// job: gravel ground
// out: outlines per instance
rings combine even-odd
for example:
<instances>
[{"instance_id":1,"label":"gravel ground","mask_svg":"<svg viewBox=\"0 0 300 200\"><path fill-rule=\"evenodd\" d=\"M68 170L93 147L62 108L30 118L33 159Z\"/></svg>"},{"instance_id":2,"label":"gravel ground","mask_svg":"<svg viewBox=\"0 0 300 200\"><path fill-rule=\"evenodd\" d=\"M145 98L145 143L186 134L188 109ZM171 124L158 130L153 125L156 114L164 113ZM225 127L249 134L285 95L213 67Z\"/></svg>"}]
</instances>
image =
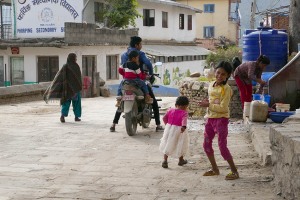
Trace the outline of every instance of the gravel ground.
<instances>
[{"instance_id":1,"label":"gravel ground","mask_svg":"<svg viewBox=\"0 0 300 200\"><path fill-rule=\"evenodd\" d=\"M81 122L74 122L74 117L71 110L65 124L59 123L59 103L55 101L46 104L42 101L0 106L0 200L31 200L35 199L50 200L56 199L71 200L77 199L88 200L123 200L127 199L138 200L165 200L169 199L188 200L200 200L204 199L217 200L242 199L259 200L280 199L273 190L273 180L270 167L259 166L260 161L250 141L246 130L240 120L232 119L229 128L228 146L238 167L240 179L233 181L227 181L223 179L229 171L228 165L220 156L216 141L214 145L216 159L220 169L220 176L210 177L201 176L210 166L202 148L203 134L203 120L189 120L188 129L190 136L190 152L189 163L182 167L177 165L178 159L169 159L169 169L162 168L161 163L163 156L158 149L159 144L162 133L155 132L155 124L151 122L150 127L146 129L139 127L137 136L130 137L125 133L124 119L121 119L115 133L108 132L115 112L115 102L114 97L106 98L99 97L82 100L83 114ZM164 98L162 102L162 112L174 104L174 98Z\"/></svg>"}]
</instances>

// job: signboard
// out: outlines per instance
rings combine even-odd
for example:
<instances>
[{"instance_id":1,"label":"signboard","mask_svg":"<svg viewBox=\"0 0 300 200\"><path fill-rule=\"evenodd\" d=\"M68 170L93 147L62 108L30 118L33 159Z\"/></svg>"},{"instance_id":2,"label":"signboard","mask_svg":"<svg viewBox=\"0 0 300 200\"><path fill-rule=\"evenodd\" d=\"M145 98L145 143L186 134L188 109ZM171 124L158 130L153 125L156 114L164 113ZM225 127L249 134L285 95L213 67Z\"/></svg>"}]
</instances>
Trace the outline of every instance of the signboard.
<instances>
[{"instance_id":1,"label":"signboard","mask_svg":"<svg viewBox=\"0 0 300 200\"><path fill-rule=\"evenodd\" d=\"M19 47L11 47L11 53L14 54L19 54Z\"/></svg>"},{"instance_id":2,"label":"signboard","mask_svg":"<svg viewBox=\"0 0 300 200\"><path fill-rule=\"evenodd\" d=\"M16 16L15 15L16 27L16 36L20 38L39 38L60 37L64 37L64 22L82 22L83 1L73 0L13 0L15 4Z\"/></svg>"}]
</instances>

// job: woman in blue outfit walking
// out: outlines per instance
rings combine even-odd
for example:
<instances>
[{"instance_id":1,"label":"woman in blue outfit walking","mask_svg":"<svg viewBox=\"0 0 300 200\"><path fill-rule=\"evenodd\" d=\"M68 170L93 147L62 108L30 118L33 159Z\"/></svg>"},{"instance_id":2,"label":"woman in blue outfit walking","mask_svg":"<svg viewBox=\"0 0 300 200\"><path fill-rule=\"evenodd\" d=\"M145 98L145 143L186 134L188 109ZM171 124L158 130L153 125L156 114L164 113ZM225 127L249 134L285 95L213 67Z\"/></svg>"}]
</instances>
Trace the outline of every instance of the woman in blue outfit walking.
<instances>
[{"instance_id":1,"label":"woman in blue outfit walking","mask_svg":"<svg viewBox=\"0 0 300 200\"><path fill-rule=\"evenodd\" d=\"M77 57L75 53L70 53L67 58L67 62L59 71L56 75L54 79L46 91L44 95L44 99L47 103L50 98L60 98L60 103L62 107L60 120L63 124L65 121L65 117L67 117L69 112L70 106L72 102L73 111L75 116L75 121L81 121L80 116L81 118L81 95L80 93L82 89L82 81L80 68L76 61L77 61Z\"/></svg>"}]
</instances>

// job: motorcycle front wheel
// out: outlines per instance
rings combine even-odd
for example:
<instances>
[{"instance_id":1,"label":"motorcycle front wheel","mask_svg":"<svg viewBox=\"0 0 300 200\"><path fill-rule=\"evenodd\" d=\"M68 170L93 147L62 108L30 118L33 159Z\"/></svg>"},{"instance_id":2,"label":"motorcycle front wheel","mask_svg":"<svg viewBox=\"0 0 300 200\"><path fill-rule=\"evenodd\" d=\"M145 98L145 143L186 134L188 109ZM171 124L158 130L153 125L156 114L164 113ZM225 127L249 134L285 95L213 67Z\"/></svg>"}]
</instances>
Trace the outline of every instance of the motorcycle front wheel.
<instances>
[{"instance_id":1,"label":"motorcycle front wheel","mask_svg":"<svg viewBox=\"0 0 300 200\"><path fill-rule=\"evenodd\" d=\"M125 122L126 130L128 135L131 136L135 135L137 130L137 126L138 122L137 124L138 107L136 102L134 102L132 109L132 110L127 113L125 113Z\"/></svg>"}]
</instances>

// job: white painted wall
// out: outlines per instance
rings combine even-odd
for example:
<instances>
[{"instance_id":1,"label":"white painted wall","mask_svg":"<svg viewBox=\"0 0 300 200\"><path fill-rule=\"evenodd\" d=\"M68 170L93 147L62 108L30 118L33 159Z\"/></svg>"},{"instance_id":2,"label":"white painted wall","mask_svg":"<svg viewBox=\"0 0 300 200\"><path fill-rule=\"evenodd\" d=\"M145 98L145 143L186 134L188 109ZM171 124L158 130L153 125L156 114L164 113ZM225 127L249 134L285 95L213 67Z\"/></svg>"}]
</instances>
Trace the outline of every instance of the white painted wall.
<instances>
[{"instance_id":1,"label":"white painted wall","mask_svg":"<svg viewBox=\"0 0 300 200\"><path fill-rule=\"evenodd\" d=\"M11 5L14 10L13 15L12 26L16 34L15 36L21 38L41 38L60 37L64 37L64 22L82 22L82 17L83 1L73 0L64 1L54 0L49 1L24 1L24 4L20 1L14 1L15 3Z\"/></svg>"},{"instance_id":2,"label":"white painted wall","mask_svg":"<svg viewBox=\"0 0 300 200\"><path fill-rule=\"evenodd\" d=\"M69 53L73 52L77 54L77 62L81 68L82 66L82 55L97 55L97 72L100 72L100 76L105 80L107 79L106 74L106 55L119 55L126 51L127 46L91 46L73 47L67 47L60 48L50 47L34 47L36 48L28 47L20 47L20 55L12 55L10 49L4 50L0 50L0 55L3 55L4 64L7 64L8 71L10 67L10 57L24 57L24 82L37 82L38 78L37 77L37 56L59 56L59 69L66 63L67 57ZM110 83L119 83L119 80L114 80Z\"/></svg>"},{"instance_id":3,"label":"white painted wall","mask_svg":"<svg viewBox=\"0 0 300 200\"><path fill-rule=\"evenodd\" d=\"M139 11L142 16L143 14L143 8L150 9L155 9L155 26L143 26L143 18L138 18L136 21L137 26L139 29L139 36L144 39L153 40L171 40L173 39L177 41L193 41L196 37L196 22L195 24L196 18L195 11L174 6L158 3L139 1ZM168 28L162 28L162 11L168 12ZM179 29L179 14L185 14L184 25L185 27L183 31ZM192 30L187 30L188 24L188 14L193 16L192 22L193 20Z\"/></svg>"},{"instance_id":4,"label":"white painted wall","mask_svg":"<svg viewBox=\"0 0 300 200\"><path fill-rule=\"evenodd\" d=\"M205 66L206 65L205 60L196 60L198 61L193 61L177 62L163 63L163 65L158 67L157 66L157 71L160 75L161 79L156 78L156 83L159 84L164 85L163 80L164 74L165 76L165 72L167 69L170 73L170 81L171 81L169 86L171 86L176 87L179 80L180 80L186 77L185 74L188 69L191 73L197 72L201 72L199 73L203 74L203 70ZM174 68L175 70L178 66L179 70L179 73L174 74L173 71Z\"/></svg>"},{"instance_id":5,"label":"white painted wall","mask_svg":"<svg viewBox=\"0 0 300 200\"><path fill-rule=\"evenodd\" d=\"M196 37L196 16L195 11L188 9L182 8L175 6L158 3L151 2L139 1L139 5L138 12L143 16L143 8L150 9L155 9L155 26L148 27L143 25L143 18L136 18L136 27L139 28L139 36L146 40L171 40L173 39L177 41L185 41L189 42L193 41ZM88 23L95 23L94 18L94 4L95 0L90 0L84 10L83 21L86 21ZM162 28L162 11L168 12L168 28ZM184 25L185 27L183 31L179 29L179 14L185 14ZM193 16L192 22L193 22L192 26L192 30L187 30L188 26L188 14ZM103 0L99 0L100 3Z\"/></svg>"},{"instance_id":6,"label":"white painted wall","mask_svg":"<svg viewBox=\"0 0 300 200\"><path fill-rule=\"evenodd\" d=\"M76 47L71 46L67 47L60 48L50 47L20 47L20 55L12 55L10 49L4 50L0 50L0 54L3 58L4 64L7 64L8 76L7 76L10 81L10 57L24 57L24 82L37 82L38 78L37 71L37 56L59 56L59 69L66 63L67 57L69 53L73 52L77 54L77 62L82 69L82 56L87 55L95 55L97 60L97 72L99 72L102 79L105 80L108 85L118 84L122 78L122 76L119 77L119 80L107 80L106 73L106 55L120 55L127 50L127 46L86 46ZM162 78L161 80L157 79L157 83L164 85L163 80L166 68L170 73L170 86L176 86L178 81L174 81L175 78L172 72L175 68L179 67L179 72L176 76L176 78L183 79L182 75L188 70L192 73L197 72L203 73L203 69L206 64L204 60L198 60L194 61L174 62L164 63L160 68L159 66L157 71Z\"/></svg>"},{"instance_id":7,"label":"white painted wall","mask_svg":"<svg viewBox=\"0 0 300 200\"><path fill-rule=\"evenodd\" d=\"M94 2L102 2L102 0L99 1L91 0L86 1L88 2L84 1L84 5L85 7L83 9L83 21L87 22L88 23L95 23L94 5Z\"/></svg>"}]
</instances>

